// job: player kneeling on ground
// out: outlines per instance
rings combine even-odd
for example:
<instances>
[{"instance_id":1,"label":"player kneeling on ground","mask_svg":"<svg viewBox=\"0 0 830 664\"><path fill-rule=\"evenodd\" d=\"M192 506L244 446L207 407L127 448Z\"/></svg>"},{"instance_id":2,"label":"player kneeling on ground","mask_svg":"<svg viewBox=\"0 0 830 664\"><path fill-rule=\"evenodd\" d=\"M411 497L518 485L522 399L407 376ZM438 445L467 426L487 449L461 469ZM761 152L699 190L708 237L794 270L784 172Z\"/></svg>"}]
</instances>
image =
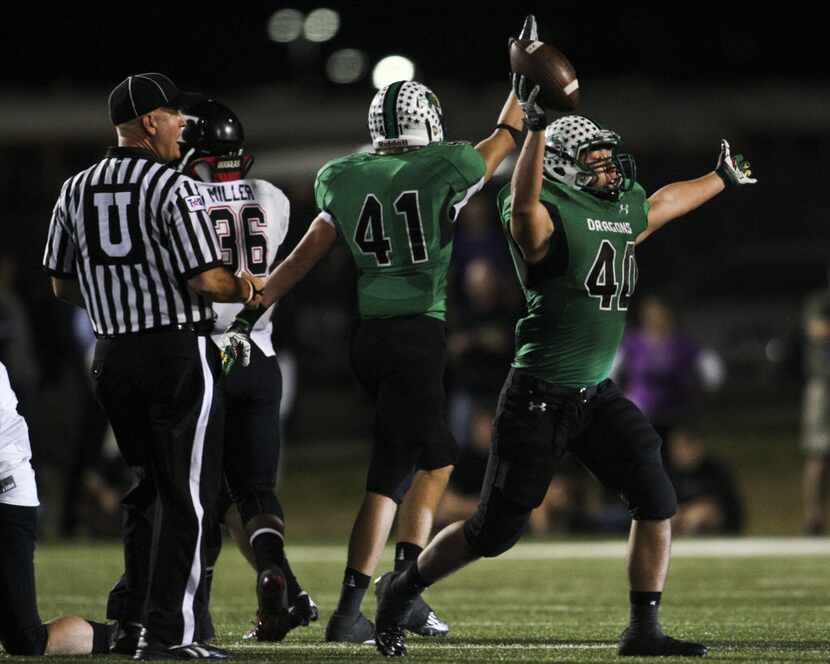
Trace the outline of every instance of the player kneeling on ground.
<instances>
[{"instance_id":1,"label":"player kneeling on ground","mask_svg":"<svg viewBox=\"0 0 830 664\"><path fill-rule=\"evenodd\" d=\"M109 653L111 629L108 625L89 621L76 616L60 617L46 624L42 623L38 612L35 588L34 559L37 519L38 496L34 472L30 464L31 452L27 424L17 411L17 399L10 385L6 367L0 363L0 642L8 655L78 655Z\"/></svg>"},{"instance_id":2,"label":"player kneeling on ground","mask_svg":"<svg viewBox=\"0 0 830 664\"><path fill-rule=\"evenodd\" d=\"M704 656L708 649L700 644L676 640L664 634L656 620L670 560L670 519L676 510L676 495L661 461L661 440L646 418L607 377L623 332L626 313L636 282L635 246L671 220L686 214L730 186L754 183L747 162L731 155L728 143L723 140L716 170L694 180L672 183L648 197L636 181L633 159L618 153L619 136L580 116L565 116L548 125L543 109L535 103L540 88L520 76L513 81L529 130L511 182L499 195L499 208L513 258L527 301L527 312L516 327L515 359L499 400L490 457L478 511L469 519L442 530L408 570L394 578L378 607L376 644L382 655L397 656L407 653L401 624L411 604L424 588L480 557L496 557L512 547L524 531L531 511L543 501L550 480L567 450L604 484L621 495L633 516L628 555L631 621L619 641L619 655L660 656L665 655Z\"/></svg>"}]
</instances>

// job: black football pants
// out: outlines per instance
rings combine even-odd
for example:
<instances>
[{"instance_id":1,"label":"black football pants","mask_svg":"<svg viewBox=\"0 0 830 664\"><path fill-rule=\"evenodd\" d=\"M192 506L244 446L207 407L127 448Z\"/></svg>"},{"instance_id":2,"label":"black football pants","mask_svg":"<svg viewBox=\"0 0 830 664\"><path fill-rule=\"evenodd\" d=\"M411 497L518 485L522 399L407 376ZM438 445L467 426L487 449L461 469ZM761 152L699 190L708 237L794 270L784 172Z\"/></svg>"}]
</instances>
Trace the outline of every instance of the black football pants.
<instances>
[{"instance_id":1,"label":"black football pants","mask_svg":"<svg viewBox=\"0 0 830 664\"><path fill-rule=\"evenodd\" d=\"M196 616L204 609L205 523L220 489L224 416L222 393L217 383L220 372L220 353L207 337L183 330L97 340L92 375L96 394L112 425L120 449L127 463L136 469L139 480L122 502L125 509L124 538L126 579L128 590L127 619L143 623L152 639L166 645L186 644L200 640ZM146 544L150 532L151 547L148 555Z\"/></svg>"}]
</instances>

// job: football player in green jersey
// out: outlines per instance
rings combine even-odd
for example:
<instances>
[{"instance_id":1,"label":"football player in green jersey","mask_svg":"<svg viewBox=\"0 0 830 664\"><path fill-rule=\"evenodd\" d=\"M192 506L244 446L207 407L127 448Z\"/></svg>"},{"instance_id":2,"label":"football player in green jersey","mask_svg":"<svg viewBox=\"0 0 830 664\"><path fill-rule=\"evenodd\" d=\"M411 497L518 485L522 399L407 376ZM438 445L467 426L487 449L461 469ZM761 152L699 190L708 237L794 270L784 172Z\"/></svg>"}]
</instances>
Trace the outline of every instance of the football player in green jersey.
<instances>
[{"instance_id":1,"label":"football player in green jersey","mask_svg":"<svg viewBox=\"0 0 830 664\"><path fill-rule=\"evenodd\" d=\"M447 274L452 250L453 227L464 204L488 181L504 158L518 146L523 114L512 91L490 136L476 145L445 141L441 106L433 92L419 82L399 81L378 91L371 104L368 117L374 152L353 154L326 164L316 177L315 196L320 213L291 255L272 273L263 290L264 307L279 299L317 263L339 238L348 246L358 271L357 289L360 320L351 342L352 366L359 380L375 401L374 441L363 503L353 526L340 600L326 628L326 639L332 641L365 641L374 637L374 626L361 614L360 605L379 560L401 500L395 557L397 571L411 564L428 541L434 514L455 462L457 447L448 427L443 380L446 353L445 324ZM403 627L423 635L445 635L449 629L421 599L408 615ZM536 37L535 19L528 17L521 38ZM389 576L377 580L376 593L382 597Z\"/></svg>"},{"instance_id":2,"label":"football player in green jersey","mask_svg":"<svg viewBox=\"0 0 830 664\"><path fill-rule=\"evenodd\" d=\"M633 517L628 554L631 622L620 638L619 655L661 656L666 655L704 656L708 649L700 644L673 639L663 633L656 619L668 568L671 536L670 519L676 510L675 492L661 462L661 440L647 419L608 378L637 278L634 248L664 224L691 211L730 186L754 183L747 161L732 155L725 140L715 170L697 179L669 184L648 197L638 183L632 157L618 153L619 136L580 116L563 116L548 126L543 109L535 103L539 88L520 76L513 83L529 130L510 185L499 194L499 209L527 303L527 313L516 326L516 355L497 408L491 454L477 513L466 521L451 525L438 534L410 568L392 578L378 607L376 644L383 655L402 655L407 651L401 621L421 590L475 559L500 555L520 538L532 509L541 503L559 461L568 450L606 486L619 492Z\"/></svg>"}]
</instances>

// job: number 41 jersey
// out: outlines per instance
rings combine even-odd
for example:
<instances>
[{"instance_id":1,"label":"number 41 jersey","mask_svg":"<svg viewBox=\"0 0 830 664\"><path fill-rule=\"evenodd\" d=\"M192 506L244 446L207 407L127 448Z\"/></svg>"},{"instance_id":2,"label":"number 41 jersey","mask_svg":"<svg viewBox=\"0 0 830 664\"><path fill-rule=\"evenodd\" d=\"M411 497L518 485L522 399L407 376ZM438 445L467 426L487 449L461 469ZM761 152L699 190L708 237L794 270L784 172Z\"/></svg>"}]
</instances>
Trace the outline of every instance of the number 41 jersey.
<instances>
[{"instance_id":1,"label":"number 41 jersey","mask_svg":"<svg viewBox=\"0 0 830 664\"><path fill-rule=\"evenodd\" d=\"M469 144L444 142L394 154L357 153L328 163L319 171L315 185L316 202L324 218L333 223L351 251L358 271L358 304L361 318L390 318L423 314L443 320L445 316L447 273L452 251L453 225L462 207L484 184L485 164L480 154Z\"/></svg>"},{"instance_id":2,"label":"number 41 jersey","mask_svg":"<svg viewBox=\"0 0 830 664\"><path fill-rule=\"evenodd\" d=\"M510 234L511 202L509 185L499 192L498 204L511 252L527 301L527 313L516 325L516 353L513 365L553 384L576 387L593 385L607 378L623 333L627 309L636 285L637 269L634 253L636 238L647 226L648 203L644 189L636 183L616 200L606 200L544 178L540 200L548 211L555 226L547 256L537 264L527 265Z\"/></svg>"},{"instance_id":3,"label":"number 41 jersey","mask_svg":"<svg viewBox=\"0 0 830 664\"><path fill-rule=\"evenodd\" d=\"M267 276L274 265L277 252L287 233L290 213L289 201L283 192L267 181L255 179L221 182L199 182L198 186L219 241L223 264L237 276L244 270L255 276ZM267 357L275 354L272 339L271 307L256 323L250 337ZM241 309L238 303L213 303L213 308L217 315L214 340L222 333Z\"/></svg>"}]
</instances>

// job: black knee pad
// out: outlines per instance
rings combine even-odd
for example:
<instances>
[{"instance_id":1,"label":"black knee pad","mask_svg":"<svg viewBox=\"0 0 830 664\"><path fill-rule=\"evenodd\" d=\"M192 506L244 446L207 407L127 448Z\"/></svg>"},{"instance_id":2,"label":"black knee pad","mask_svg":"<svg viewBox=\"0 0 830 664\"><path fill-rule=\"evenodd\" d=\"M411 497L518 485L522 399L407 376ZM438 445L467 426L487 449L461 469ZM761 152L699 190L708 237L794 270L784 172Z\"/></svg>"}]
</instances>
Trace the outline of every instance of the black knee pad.
<instances>
[{"instance_id":1,"label":"black knee pad","mask_svg":"<svg viewBox=\"0 0 830 664\"><path fill-rule=\"evenodd\" d=\"M530 511L521 506L506 499L499 489L493 489L488 496L484 497L475 513L464 523L464 532L467 542L476 553L483 557L495 557L507 551L515 545L527 528Z\"/></svg>"},{"instance_id":2,"label":"black knee pad","mask_svg":"<svg viewBox=\"0 0 830 664\"><path fill-rule=\"evenodd\" d=\"M9 655L32 656L40 656L44 654L46 649L48 638L48 631L45 625L39 624L4 636L2 643L4 648Z\"/></svg>"},{"instance_id":3,"label":"black knee pad","mask_svg":"<svg viewBox=\"0 0 830 664\"><path fill-rule=\"evenodd\" d=\"M236 500L242 522L244 524L261 515L273 515L277 517L280 523L284 523L284 518L283 511L279 502L271 487L266 488L253 488L246 491Z\"/></svg>"},{"instance_id":4,"label":"black knee pad","mask_svg":"<svg viewBox=\"0 0 830 664\"><path fill-rule=\"evenodd\" d=\"M661 461L652 462L639 465L631 478L631 485L624 491L622 496L634 520L662 520L671 518L677 512L677 500L674 487Z\"/></svg>"}]
</instances>

